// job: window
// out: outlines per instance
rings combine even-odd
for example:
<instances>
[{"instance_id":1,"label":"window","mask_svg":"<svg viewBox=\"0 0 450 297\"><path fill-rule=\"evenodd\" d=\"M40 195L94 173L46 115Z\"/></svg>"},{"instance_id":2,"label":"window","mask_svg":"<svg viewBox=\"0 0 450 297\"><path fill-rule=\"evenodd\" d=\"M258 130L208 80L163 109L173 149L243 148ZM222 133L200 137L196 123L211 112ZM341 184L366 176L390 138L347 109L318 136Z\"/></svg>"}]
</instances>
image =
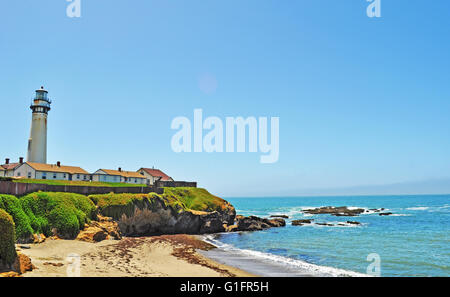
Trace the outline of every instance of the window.
<instances>
[{"instance_id":1,"label":"window","mask_svg":"<svg viewBox=\"0 0 450 297\"><path fill-rule=\"evenodd\" d=\"M42 179L45 179L43 180L47 179L46 174L46 172L43 172L42 175Z\"/></svg>"},{"instance_id":2,"label":"window","mask_svg":"<svg viewBox=\"0 0 450 297\"><path fill-rule=\"evenodd\" d=\"M77 174L77 179L80 179L80 174Z\"/></svg>"},{"instance_id":3,"label":"window","mask_svg":"<svg viewBox=\"0 0 450 297\"><path fill-rule=\"evenodd\" d=\"M66 177L66 173L64 173L63 176L64 180Z\"/></svg>"},{"instance_id":4,"label":"window","mask_svg":"<svg viewBox=\"0 0 450 297\"><path fill-rule=\"evenodd\" d=\"M55 172L53 175L53 179L56 179L57 178L57 174Z\"/></svg>"},{"instance_id":5,"label":"window","mask_svg":"<svg viewBox=\"0 0 450 297\"><path fill-rule=\"evenodd\" d=\"M19 173L18 171L17 176L19 176L20 178L21 174L20 171Z\"/></svg>"},{"instance_id":6,"label":"window","mask_svg":"<svg viewBox=\"0 0 450 297\"><path fill-rule=\"evenodd\" d=\"M31 178L31 172L28 172L28 178Z\"/></svg>"}]
</instances>

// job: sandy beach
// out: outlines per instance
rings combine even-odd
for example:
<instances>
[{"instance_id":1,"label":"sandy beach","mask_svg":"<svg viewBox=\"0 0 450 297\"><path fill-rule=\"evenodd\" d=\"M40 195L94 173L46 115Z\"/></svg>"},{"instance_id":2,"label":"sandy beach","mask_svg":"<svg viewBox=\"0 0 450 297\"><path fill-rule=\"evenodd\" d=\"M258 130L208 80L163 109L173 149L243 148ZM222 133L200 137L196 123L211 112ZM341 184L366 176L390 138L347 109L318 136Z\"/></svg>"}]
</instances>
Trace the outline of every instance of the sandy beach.
<instances>
[{"instance_id":1,"label":"sandy beach","mask_svg":"<svg viewBox=\"0 0 450 297\"><path fill-rule=\"evenodd\" d=\"M74 267L67 257L71 254L79 255L79 274L83 277L208 277L254 276L246 272L230 266L220 264L198 253L197 250L208 250L214 247L194 236L186 235L165 235L149 237L126 237L120 240L107 240L97 243L91 243L74 240L56 240L48 239L43 243L26 245L27 248L21 248L21 252L30 257L36 269L23 275L25 277L67 277L67 271Z\"/></svg>"}]
</instances>

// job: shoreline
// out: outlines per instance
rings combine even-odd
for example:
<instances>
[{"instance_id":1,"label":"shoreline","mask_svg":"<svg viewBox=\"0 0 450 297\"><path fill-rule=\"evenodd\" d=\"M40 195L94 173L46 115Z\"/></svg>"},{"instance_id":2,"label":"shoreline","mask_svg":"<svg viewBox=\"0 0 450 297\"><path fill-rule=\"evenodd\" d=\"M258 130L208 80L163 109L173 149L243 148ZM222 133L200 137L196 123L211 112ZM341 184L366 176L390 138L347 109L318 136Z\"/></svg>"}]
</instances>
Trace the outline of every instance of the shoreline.
<instances>
[{"instance_id":1,"label":"shoreline","mask_svg":"<svg viewBox=\"0 0 450 297\"><path fill-rule=\"evenodd\" d=\"M370 277L370 275L354 271L331 267L313 264L300 260L253 250L237 248L231 245L223 243L216 238L221 234L215 234L203 235L202 240L216 247L215 249L201 250L199 252L209 258L222 264L242 269L250 273L254 273L264 277Z\"/></svg>"},{"instance_id":2,"label":"shoreline","mask_svg":"<svg viewBox=\"0 0 450 297\"><path fill-rule=\"evenodd\" d=\"M80 265L79 276L84 277L259 277L319 277L342 276L369 276L360 273L311 264L297 260L280 258L276 256L268 257L263 253L220 246L217 241L213 240L211 235L192 235L179 234L175 235L164 235L144 237L125 237L120 240L106 240L95 243L76 240L48 239L44 242L39 244L17 245L21 253L29 257L35 269L22 275L24 277L66 277L70 268L70 254L78 255Z\"/></svg>"},{"instance_id":3,"label":"shoreline","mask_svg":"<svg viewBox=\"0 0 450 297\"><path fill-rule=\"evenodd\" d=\"M84 277L252 277L256 275L235 267L217 262L199 252L217 248L202 240L199 236L179 234L180 235L166 235L146 237L125 237L120 240L107 240L96 243L92 243L75 240L60 240L48 239L41 244L18 245L20 252L30 257L35 269L22 275L25 277L65 277L71 266L67 257L71 254L79 255L80 271L79 276Z\"/></svg>"}]
</instances>

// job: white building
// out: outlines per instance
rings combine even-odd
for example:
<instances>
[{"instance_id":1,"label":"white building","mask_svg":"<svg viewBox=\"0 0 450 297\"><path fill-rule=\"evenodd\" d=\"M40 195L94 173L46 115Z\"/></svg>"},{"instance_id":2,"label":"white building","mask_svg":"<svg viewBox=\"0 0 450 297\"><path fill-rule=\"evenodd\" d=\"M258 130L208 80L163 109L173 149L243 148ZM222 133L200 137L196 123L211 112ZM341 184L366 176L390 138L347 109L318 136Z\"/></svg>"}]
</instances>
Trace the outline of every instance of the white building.
<instances>
[{"instance_id":1,"label":"white building","mask_svg":"<svg viewBox=\"0 0 450 297\"><path fill-rule=\"evenodd\" d=\"M163 172L161 170L152 168L153 169L147 168L140 168L137 172L146 177L149 185L154 185L156 181L160 180L163 181L174 181L171 177L167 175Z\"/></svg>"},{"instance_id":2,"label":"white building","mask_svg":"<svg viewBox=\"0 0 450 297\"><path fill-rule=\"evenodd\" d=\"M59 161L57 164L47 164L28 162L26 162L21 164L15 169L14 174L15 177L19 177L33 179L53 180L86 181L90 181L91 175L85 170L79 167L71 166L62 166Z\"/></svg>"},{"instance_id":3,"label":"white building","mask_svg":"<svg viewBox=\"0 0 450 297\"><path fill-rule=\"evenodd\" d=\"M127 171L123 171L120 167L118 170L100 169L92 174L92 180L102 182L119 182L133 184L147 184L147 180L146 177L137 172Z\"/></svg>"},{"instance_id":4,"label":"white building","mask_svg":"<svg viewBox=\"0 0 450 297\"><path fill-rule=\"evenodd\" d=\"M23 162L23 158L19 158L19 162L17 163L10 163L10 159L8 158L6 158L5 163L6 164L0 165L1 172L0 170L0 176L9 177L14 177L16 168L20 166Z\"/></svg>"}]
</instances>

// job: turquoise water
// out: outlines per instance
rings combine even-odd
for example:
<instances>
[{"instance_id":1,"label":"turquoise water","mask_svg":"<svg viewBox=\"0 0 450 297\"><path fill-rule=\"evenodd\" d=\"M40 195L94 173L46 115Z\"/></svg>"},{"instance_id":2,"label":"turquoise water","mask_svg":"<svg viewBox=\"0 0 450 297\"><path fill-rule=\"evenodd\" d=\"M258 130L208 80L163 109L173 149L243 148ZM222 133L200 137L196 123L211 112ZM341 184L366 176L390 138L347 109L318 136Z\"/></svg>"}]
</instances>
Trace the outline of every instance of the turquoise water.
<instances>
[{"instance_id":1,"label":"turquoise water","mask_svg":"<svg viewBox=\"0 0 450 297\"><path fill-rule=\"evenodd\" d=\"M356 272L365 273L368 265L367 256L373 253L380 255L381 276L450 276L450 195L432 195L426 196L310 197L286 198L227 198L236 208L238 214L266 217L276 214L290 215L285 228L274 228L258 232L227 233L218 235L213 239L222 244L246 251L249 257L254 253L255 257L263 255L274 255L276 259L296 260L324 267L332 267ZM393 212L393 216L380 216L376 213L363 214L356 217L337 217L329 215L308 215L303 213L302 209L322 206L349 206L369 209L376 208L386 208L385 212ZM362 226L345 226L333 227L313 225L292 226L290 222L294 219L306 219L313 219L317 222L344 222L348 220L361 222Z\"/></svg>"}]
</instances>

